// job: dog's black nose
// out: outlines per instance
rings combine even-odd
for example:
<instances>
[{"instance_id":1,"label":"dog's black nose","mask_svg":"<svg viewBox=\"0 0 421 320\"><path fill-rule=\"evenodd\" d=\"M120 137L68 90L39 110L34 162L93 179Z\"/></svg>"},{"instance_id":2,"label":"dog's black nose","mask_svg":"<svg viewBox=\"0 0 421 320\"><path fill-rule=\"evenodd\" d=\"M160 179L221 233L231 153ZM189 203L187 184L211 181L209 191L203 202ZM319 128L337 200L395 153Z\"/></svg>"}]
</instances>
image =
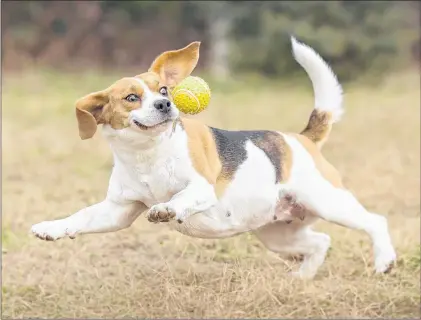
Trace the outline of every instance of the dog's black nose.
<instances>
[{"instance_id":1,"label":"dog's black nose","mask_svg":"<svg viewBox=\"0 0 421 320\"><path fill-rule=\"evenodd\" d=\"M171 108L171 104L170 100L166 99L161 99L154 102L154 107L159 111L163 113L167 113L169 112Z\"/></svg>"}]
</instances>

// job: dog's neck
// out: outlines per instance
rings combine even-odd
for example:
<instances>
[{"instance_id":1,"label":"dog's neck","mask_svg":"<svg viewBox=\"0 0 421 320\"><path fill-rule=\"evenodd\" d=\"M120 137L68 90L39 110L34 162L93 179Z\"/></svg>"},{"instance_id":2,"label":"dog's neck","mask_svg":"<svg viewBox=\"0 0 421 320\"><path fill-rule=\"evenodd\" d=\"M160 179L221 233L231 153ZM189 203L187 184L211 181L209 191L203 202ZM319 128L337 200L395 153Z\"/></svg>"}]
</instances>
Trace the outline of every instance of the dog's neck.
<instances>
[{"instance_id":1,"label":"dog's neck","mask_svg":"<svg viewBox=\"0 0 421 320\"><path fill-rule=\"evenodd\" d=\"M170 155L174 153L182 134L181 129L178 125L176 128L171 126L158 135L149 135L140 133L130 128L119 130L115 130L108 127L103 127L103 135L109 143L111 149L115 157L122 163L126 165L134 165L140 163L143 159L147 162Z\"/></svg>"}]
</instances>

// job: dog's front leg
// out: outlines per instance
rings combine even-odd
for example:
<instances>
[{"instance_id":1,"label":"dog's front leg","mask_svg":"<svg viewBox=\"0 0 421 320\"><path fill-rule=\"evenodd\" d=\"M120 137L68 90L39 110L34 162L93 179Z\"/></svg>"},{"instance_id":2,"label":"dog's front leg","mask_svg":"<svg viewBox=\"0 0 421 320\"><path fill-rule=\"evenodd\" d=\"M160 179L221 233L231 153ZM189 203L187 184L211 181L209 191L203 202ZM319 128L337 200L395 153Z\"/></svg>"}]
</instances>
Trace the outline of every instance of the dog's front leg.
<instances>
[{"instance_id":1,"label":"dog's front leg","mask_svg":"<svg viewBox=\"0 0 421 320\"><path fill-rule=\"evenodd\" d=\"M217 198L213 186L205 181L193 181L188 184L186 188L173 196L170 201L152 206L148 212L147 217L150 222L167 222L172 219L176 219L181 224L185 219L194 214L208 210L217 203Z\"/></svg>"},{"instance_id":2,"label":"dog's front leg","mask_svg":"<svg viewBox=\"0 0 421 320\"><path fill-rule=\"evenodd\" d=\"M40 239L52 241L68 236L73 239L78 234L111 232L120 230L129 227L132 223L147 207L141 202L133 201L120 203L110 199L107 199L101 202L85 208L66 218L57 220L46 221L33 225L31 229L32 233Z\"/></svg>"}]
</instances>

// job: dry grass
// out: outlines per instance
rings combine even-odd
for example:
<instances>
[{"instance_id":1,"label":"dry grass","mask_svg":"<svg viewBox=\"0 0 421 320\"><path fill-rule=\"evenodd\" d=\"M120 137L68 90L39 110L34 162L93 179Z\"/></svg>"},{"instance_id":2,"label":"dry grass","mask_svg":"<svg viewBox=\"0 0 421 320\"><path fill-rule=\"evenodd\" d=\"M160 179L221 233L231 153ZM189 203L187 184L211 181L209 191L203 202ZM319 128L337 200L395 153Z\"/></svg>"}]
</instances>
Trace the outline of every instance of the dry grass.
<instances>
[{"instance_id":1,"label":"dry grass","mask_svg":"<svg viewBox=\"0 0 421 320\"><path fill-rule=\"evenodd\" d=\"M151 225L141 216L130 229L116 233L84 236L73 241L66 239L54 243L41 241L31 237L28 232L31 225L43 220L66 216L89 204L102 200L105 194L112 160L107 145L99 135L90 141L79 141L72 103L81 95L109 84L114 76L82 75L50 75L34 72L23 75L3 75L3 143L2 306L3 318L40 317L44 318L203 317L303 318L338 317L370 318L379 317L418 317L420 294L420 139L419 78L417 74L397 75L374 89L356 85L346 87L346 115L341 123L335 126L324 153L343 173L345 182L369 209L388 216L393 239L399 255L398 267L388 276L373 276L371 247L367 235L322 222L316 227L329 233L333 239L332 248L315 281L306 282L290 279L285 271L296 265L265 250L253 236L246 235L224 240L197 240L170 231L163 225ZM254 92L238 84L218 90L216 85L211 109L198 116L210 124L230 128L265 128L297 131L304 127L313 104L310 84L300 87L281 84L263 85Z\"/></svg>"}]
</instances>

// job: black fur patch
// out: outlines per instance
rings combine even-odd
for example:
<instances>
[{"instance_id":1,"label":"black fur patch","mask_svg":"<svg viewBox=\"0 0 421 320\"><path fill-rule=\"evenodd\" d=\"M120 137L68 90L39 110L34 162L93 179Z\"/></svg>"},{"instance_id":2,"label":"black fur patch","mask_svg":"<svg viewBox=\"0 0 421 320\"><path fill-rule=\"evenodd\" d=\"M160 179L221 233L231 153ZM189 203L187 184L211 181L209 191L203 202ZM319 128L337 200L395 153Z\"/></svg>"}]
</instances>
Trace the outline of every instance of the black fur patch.
<instances>
[{"instance_id":1,"label":"black fur patch","mask_svg":"<svg viewBox=\"0 0 421 320\"><path fill-rule=\"evenodd\" d=\"M247 153L245 147L246 142L250 141L263 151L267 156L275 168L276 178L275 183L281 181L282 177L281 163L282 153L282 138L277 132L263 130L259 131L229 131L210 127L217 147L222 164L222 175L231 178L239 167L247 158Z\"/></svg>"}]
</instances>

